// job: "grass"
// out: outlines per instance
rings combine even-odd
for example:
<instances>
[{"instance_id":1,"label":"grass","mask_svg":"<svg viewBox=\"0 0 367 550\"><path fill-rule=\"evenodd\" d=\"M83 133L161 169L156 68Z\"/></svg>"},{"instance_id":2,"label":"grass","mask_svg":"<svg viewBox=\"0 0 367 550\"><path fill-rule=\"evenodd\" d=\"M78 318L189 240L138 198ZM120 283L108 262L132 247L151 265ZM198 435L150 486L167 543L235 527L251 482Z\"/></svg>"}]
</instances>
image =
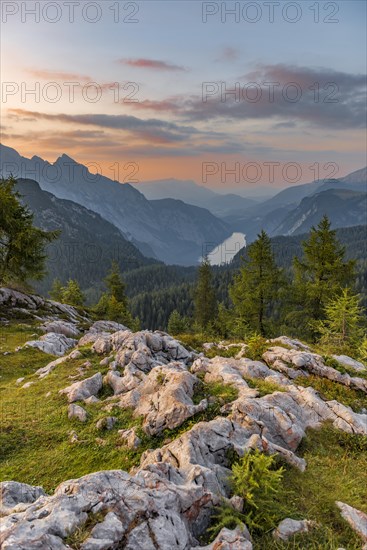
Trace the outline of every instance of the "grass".
<instances>
[{"instance_id":1,"label":"grass","mask_svg":"<svg viewBox=\"0 0 367 550\"><path fill-rule=\"evenodd\" d=\"M132 410L115 407L109 412L101 410L105 403L83 405L88 412L88 420L85 424L67 420L67 397L58 395L58 391L74 382L68 376L76 375L79 367L87 360L92 364L84 376L91 376L96 372L106 373L109 368L99 365L101 357L95 355L87 348L82 348L83 358L62 363L48 376L41 380L33 373L54 358L32 348L13 353L14 348L28 340L36 331L34 325L20 323L1 328L1 351L13 351L8 355L0 355L1 426L0 435L0 468L1 480L15 480L43 487L51 493L60 482L100 470L111 469L127 470L139 464L142 451L162 446L168 440L178 437L202 420L209 421L219 414L222 404L235 400L238 394L236 388L228 384L200 382L195 389L194 400L196 404L205 398L212 398L208 409L194 416L174 430L165 430L160 436L150 437L142 432L142 418L135 418ZM335 500L341 500L367 513L367 486L365 479L367 468L367 438L340 432L326 424L322 429L309 431L297 454L305 458L308 466L304 474L287 465L284 474L283 490L277 497L281 509L286 509L286 516L298 519L305 518L318 521L323 526L306 535L298 536L286 543L274 541L270 533L255 537L254 550L326 549L334 550L342 546L348 550L361 550L361 542L341 517L335 505ZM327 399L335 399L356 409L366 398L361 393L326 379L308 377L303 383L313 386ZM121 444L117 430L134 427L142 441L139 449L129 449ZM75 534L68 544L77 549L98 520L92 515L83 527ZM254 379L253 383L262 395L284 390L275 383ZM112 430L97 430L96 422L107 415L116 416L118 421ZM24 390L14 382L21 376L35 384ZM70 444L70 433L74 429L80 442ZM110 391L105 387L101 395L109 395Z\"/></svg>"},{"instance_id":2,"label":"grass","mask_svg":"<svg viewBox=\"0 0 367 550\"><path fill-rule=\"evenodd\" d=\"M227 349L223 349L218 347L219 346L214 346L204 351L205 355L209 358L213 358L217 356L228 358L232 358L234 357L241 351L242 347L240 346L234 346Z\"/></svg>"},{"instance_id":3,"label":"grass","mask_svg":"<svg viewBox=\"0 0 367 550\"><path fill-rule=\"evenodd\" d=\"M307 534L297 536L286 543L274 541L270 534L255 539L254 549L310 549L317 550L326 549L335 550L341 546L349 550L361 550L361 541L342 518L334 502L340 500L367 513L367 486L365 479L367 468L367 440L361 436L341 432L327 425L319 430L309 430L297 453L307 460L307 470L303 473L287 465L283 480L283 491L279 497L279 506L287 508L287 516L296 519L310 519L318 522L323 526Z\"/></svg>"},{"instance_id":4,"label":"grass","mask_svg":"<svg viewBox=\"0 0 367 550\"><path fill-rule=\"evenodd\" d=\"M281 386L274 382L268 381L262 379L258 379L246 377L245 379L249 387L252 388L257 389L261 398L266 395L271 394L277 391L284 392L286 391L286 388Z\"/></svg>"},{"instance_id":5,"label":"grass","mask_svg":"<svg viewBox=\"0 0 367 550\"><path fill-rule=\"evenodd\" d=\"M78 528L70 535L64 539L64 543L69 546L75 550L79 550L82 546L83 542L90 536L91 532L95 526L99 523L103 522L107 512L100 512L98 513L90 513L86 521L82 526Z\"/></svg>"}]
</instances>

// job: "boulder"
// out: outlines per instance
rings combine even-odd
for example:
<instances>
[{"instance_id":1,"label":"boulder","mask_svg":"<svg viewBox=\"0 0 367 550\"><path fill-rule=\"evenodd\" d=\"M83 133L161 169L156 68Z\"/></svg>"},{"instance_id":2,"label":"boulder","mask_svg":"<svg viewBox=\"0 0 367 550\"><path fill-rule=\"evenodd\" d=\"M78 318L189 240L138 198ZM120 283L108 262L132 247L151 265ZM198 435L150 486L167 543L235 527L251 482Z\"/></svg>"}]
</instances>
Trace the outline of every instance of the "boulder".
<instances>
[{"instance_id":1,"label":"boulder","mask_svg":"<svg viewBox=\"0 0 367 550\"><path fill-rule=\"evenodd\" d=\"M251 542L251 538L247 529L245 525L243 528L239 527L233 530L230 530L226 528L223 528L212 543L206 546L195 547L195 550L252 550L253 547Z\"/></svg>"},{"instance_id":2,"label":"boulder","mask_svg":"<svg viewBox=\"0 0 367 550\"><path fill-rule=\"evenodd\" d=\"M366 372L367 370L367 366L361 362L358 361L348 356L344 355L332 355L332 357L336 360L343 366L351 369L356 371L357 372Z\"/></svg>"},{"instance_id":3,"label":"boulder","mask_svg":"<svg viewBox=\"0 0 367 550\"><path fill-rule=\"evenodd\" d=\"M77 341L72 338L69 338L61 334L50 332L42 336L41 336L39 340L35 340L26 342L23 347L31 347L36 348L48 354L59 356L63 356L67 350L76 345Z\"/></svg>"},{"instance_id":4,"label":"boulder","mask_svg":"<svg viewBox=\"0 0 367 550\"><path fill-rule=\"evenodd\" d=\"M277 528L273 532L273 536L275 539L279 539L283 541L287 541L291 537L299 533L307 533L314 525L315 527L315 522L307 520L296 520L289 518L287 518L280 522Z\"/></svg>"},{"instance_id":5,"label":"boulder","mask_svg":"<svg viewBox=\"0 0 367 550\"><path fill-rule=\"evenodd\" d=\"M119 420L115 417L111 416L109 417L105 417L98 420L96 424L96 428L100 430L109 430L113 429L113 428L118 421Z\"/></svg>"},{"instance_id":6,"label":"boulder","mask_svg":"<svg viewBox=\"0 0 367 550\"><path fill-rule=\"evenodd\" d=\"M82 407L73 403L68 406L68 417L71 421L71 419L76 419L83 423L87 421L87 414L86 410Z\"/></svg>"},{"instance_id":7,"label":"boulder","mask_svg":"<svg viewBox=\"0 0 367 550\"><path fill-rule=\"evenodd\" d=\"M79 335L79 330L75 324L67 321L61 320L53 320L51 321L47 321L41 325L41 329L45 332L48 333L52 332L57 334L61 334L67 337L73 338L77 338Z\"/></svg>"},{"instance_id":8,"label":"boulder","mask_svg":"<svg viewBox=\"0 0 367 550\"><path fill-rule=\"evenodd\" d=\"M141 439L137 436L135 428L131 428L133 429L119 430L118 432L120 436L120 439L122 443L130 448L134 449L138 448L141 443Z\"/></svg>"},{"instance_id":9,"label":"boulder","mask_svg":"<svg viewBox=\"0 0 367 550\"><path fill-rule=\"evenodd\" d=\"M86 399L92 396L96 396L102 388L102 377L101 373L97 373L91 377L81 381L75 383L70 386L59 391L60 394L66 394L68 398L69 403L73 403L73 402Z\"/></svg>"},{"instance_id":10,"label":"boulder","mask_svg":"<svg viewBox=\"0 0 367 550\"><path fill-rule=\"evenodd\" d=\"M367 514L342 502L338 501L337 500L336 504L340 510L343 518L348 522L351 527L362 539L364 543L367 543Z\"/></svg>"}]
</instances>

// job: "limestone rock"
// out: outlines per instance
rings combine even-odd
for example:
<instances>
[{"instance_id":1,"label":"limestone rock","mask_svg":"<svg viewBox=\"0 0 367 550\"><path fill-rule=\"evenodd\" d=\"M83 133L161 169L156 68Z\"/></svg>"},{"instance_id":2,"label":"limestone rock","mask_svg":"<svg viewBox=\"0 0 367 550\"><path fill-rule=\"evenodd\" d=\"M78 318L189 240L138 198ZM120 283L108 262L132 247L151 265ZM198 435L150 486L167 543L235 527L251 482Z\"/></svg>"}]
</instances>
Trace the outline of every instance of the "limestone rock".
<instances>
[{"instance_id":1,"label":"limestone rock","mask_svg":"<svg viewBox=\"0 0 367 550\"><path fill-rule=\"evenodd\" d=\"M296 520L289 518L287 518L280 522L277 528L273 532L274 538L279 539L286 542L289 538L298 533L306 533L315 525L314 522L307 520Z\"/></svg>"},{"instance_id":2,"label":"limestone rock","mask_svg":"<svg viewBox=\"0 0 367 550\"><path fill-rule=\"evenodd\" d=\"M53 320L51 321L47 321L41 325L41 329L45 332L48 333L52 332L57 334L61 334L67 337L73 338L77 338L79 335L79 330L75 324L67 321L61 320Z\"/></svg>"},{"instance_id":3,"label":"limestone rock","mask_svg":"<svg viewBox=\"0 0 367 550\"><path fill-rule=\"evenodd\" d=\"M136 388L121 396L119 404L123 408L130 407L134 409L134 416L144 416L143 430L150 435L160 434L164 429L173 429L179 426L188 418L208 408L206 399L195 405L192 400L195 384L199 383L197 378L186 370L185 366L178 362L167 365L153 368Z\"/></svg>"},{"instance_id":4,"label":"limestone rock","mask_svg":"<svg viewBox=\"0 0 367 550\"><path fill-rule=\"evenodd\" d=\"M102 377L101 373L97 373L91 377L81 381L75 383L70 386L59 391L60 394L66 394L68 398L69 403L73 403L73 402L86 399L92 396L96 396L102 388Z\"/></svg>"},{"instance_id":5,"label":"limestone rock","mask_svg":"<svg viewBox=\"0 0 367 550\"><path fill-rule=\"evenodd\" d=\"M262 355L266 363L276 368L277 361L281 360L284 363L294 366L302 371L332 380L347 386L367 393L367 380L357 377L352 377L347 374L342 374L337 370L324 364L322 357L317 354L309 352L293 350L289 350L279 346L271 348Z\"/></svg>"},{"instance_id":6,"label":"limestone rock","mask_svg":"<svg viewBox=\"0 0 367 550\"><path fill-rule=\"evenodd\" d=\"M245 525L242 530L239 526L235 530L230 530L224 527L217 536L215 540L209 545L202 547L195 547L195 550L252 550L253 546L252 545L250 536L248 531ZM190 549L194 550L194 548Z\"/></svg>"},{"instance_id":7,"label":"limestone rock","mask_svg":"<svg viewBox=\"0 0 367 550\"><path fill-rule=\"evenodd\" d=\"M77 341L73 339L57 333L49 332L42 336L37 340L30 341L25 343L23 347L31 347L36 348L48 354L59 356L63 356L67 350L76 345Z\"/></svg>"},{"instance_id":8,"label":"limestone rock","mask_svg":"<svg viewBox=\"0 0 367 550\"><path fill-rule=\"evenodd\" d=\"M135 428L130 428L132 429L120 430L119 431L120 438L122 442L122 443L126 445L130 448L135 449L141 444L141 439L137 436Z\"/></svg>"},{"instance_id":9,"label":"limestone rock","mask_svg":"<svg viewBox=\"0 0 367 550\"><path fill-rule=\"evenodd\" d=\"M333 358L338 361L341 365L352 369L356 371L357 372L366 372L367 370L367 366L361 362L358 361L348 356L344 355L332 355Z\"/></svg>"},{"instance_id":10,"label":"limestone rock","mask_svg":"<svg viewBox=\"0 0 367 550\"><path fill-rule=\"evenodd\" d=\"M118 421L119 420L115 417L111 416L109 417L105 417L98 420L96 424L96 428L102 430L109 430L113 429L113 428Z\"/></svg>"},{"instance_id":11,"label":"limestone rock","mask_svg":"<svg viewBox=\"0 0 367 550\"><path fill-rule=\"evenodd\" d=\"M69 420L74 419L74 418L80 421L81 422L86 422L87 420L87 413L84 408L80 406L73 403L68 406L68 416Z\"/></svg>"},{"instance_id":12,"label":"limestone rock","mask_svg":"<svg viewBox=\"0 0 367 550\"><path fill-rule=\"evenodd\" d=\"M367 514L342 502L338 501L336 503L341 512L342 517L346 520L354 531L362 538L363 542L367 543Z\"/></svg>"},{"instance_id":13,"label":"limestone rock","mask_svg":"<svg viewBox=\"0 0 367 550\"><path fill-rule=\"evenodd\" d=\"M14 511L21 510L25 506L21 506L35 502L39 497L47 495L41 487L33 486L23 483L12 481L5 481L0 483L0 515L8 515Z\"/></svg>"},{"instance_id":14,"label":"limestone rock","mask_svg":"<svg viewBox=\"0 0 367 550\"><path fill-rule=\"evenodd\" d=\"M90 514L98 512L106 514L103 520L94 527L91 533L83 543L83 550L99 549L108 550L115 546L133 550L140 548L158 550L185 550L198 545L196 536L209 521L210 508L219 502L217 498L209 493L202 486L181 486L169 481L158 472L143 471L133 477L125 472L114 470L99 472L65 482L58 486L53 496L45 496L15 516L8 516L2 520L2 550L13 550L17 548L38 549L49 548L67 550L63 540L84 525Z\"/></svg>"}]
</instances>

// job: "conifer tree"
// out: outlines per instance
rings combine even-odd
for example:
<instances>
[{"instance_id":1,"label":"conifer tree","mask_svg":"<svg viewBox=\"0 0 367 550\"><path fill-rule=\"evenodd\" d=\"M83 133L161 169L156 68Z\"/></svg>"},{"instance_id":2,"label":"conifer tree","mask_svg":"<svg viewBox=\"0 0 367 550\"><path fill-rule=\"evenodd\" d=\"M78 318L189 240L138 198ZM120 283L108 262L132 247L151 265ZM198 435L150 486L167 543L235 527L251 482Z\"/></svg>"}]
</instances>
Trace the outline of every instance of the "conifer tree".
<instances>
[{"instance_id":1,"label":"conifer tree","mask_svg":"<svg viewBox=\"0 0 367 550\"><path fill-rule=\"evenodd\" d=\"M60 279L56 278L55 278L53 282L51 290L49 292L51 299L60 302L62 299L62 293L64 289L64 288Z\"/></svg>"},{"instance_id":2,"label":"conifer tree","mask_svg":"<svg viewBox=\"0 0 367 550\"><path fill-rule=\"evenodd\" d=\"M45 263L47 256L45 252L45 246L57 237L59 233L55 231L45 231L34 226L33 215L26 206L21 203L21 195L15 190L16 180L12 178L0 180L0 285L17 283L26 286L29 279L40 280L45 274Z\"/></svg>"},{"instance_id":3,"label":"conifer tree","mask_svg":"<svg viewBox=\"0 0 367 550\"><path fill-rule=\"evenodd\" d=\"M94 311L99 317L114 321L125 325L133 330L139 330L140 322L137 318L133 318L129 309L128 302L125 291L125 284L122 278L117 262L113 261L111 265L111 268L104 281L109 291L103 293L98 303L94 308Z\"/></svg>"},{"instance_id":4,"label":"conifer tree","mask_svg":"<svg viewBox=\"0 0 367 550\"><path fill-rule=\"evenodd\" d=\"M70 279L65 287L62 288L61 295L61 302L74 306L83 306L84 302L84 297L82 293L79 285L76 280Z\"/></svg>"},{"instance_id":5,"label":"conifer tree","mask_svg":"<svg viewBox=\"0 0 367 550\"><path fill-rule=\"evenodd\" d=\"M344 261L345 249L337 240L335 230L330 229L331 223L325 215L316 228L312 227L309 237L303 244L303 259L295 258L294 263L295 278L293 288L294 302L298 306L300 315L303 319L303 326L308 326L310 321L323 320L325 313L325 306L329 299L341 294L343 287L347 286L353 278L355 261Z\"/></svg>"},{"instance_id":6,"label":"conifer tree","mask_svg":"<svg viewBox=\"0 0 367 550\"><path fill-rule=\"evenodd\" d=\"M177 310L173 310L171 314L170 315L168 322L168 333L175 335L186 332L188 330L188 326L187 319L181 316L179 312Z\"/></svg>"},{"instance_id":7,"label":"conifer tree","mask_svg":"<svg viewBox=\"0 0 367 550\"><path fill-rule=\"evenodd\" d=\"M282 284L281 273L275 262L271 247L271 241L265 231L261 231L256 241L249 245L247 252L247 257L241 269L239 274L235 277L234 282L229 291L234 307L234 315L239 325L246 326L264 336L269 332L270 326L270 307L277 296L280 285Z\"/></svg>"},{"instance_id":8,"label":"conifer tree","mask_svg":"<svg viewBox=\"0 0 367 550\"><path fill-rule=\"evenodd\" d=\"M209 324L214 322L217 311L217 302L216 295L212 280L212 273L210 263L207 257L205 257L202 262L198 270L198 276L194 294L194 315L195 321L202 331L204 331L208 328Z\"/></svg>"},{"instance_id":9,"label":"conifer tree","mask_svg":"<svg viewBox=\"0 0 367 550\"><path fill-rule=\"evenodd\" d=\"M345 288L340 295L329 301L325 307L325 320L314 323L316 329L320 334L320 342L325 348L334 352L345 353L355 353L361 345L364 332L362 327L363 319L363 309L360 305L360 296L352 294L349 288Z\"/></svg>"}]
</instances>

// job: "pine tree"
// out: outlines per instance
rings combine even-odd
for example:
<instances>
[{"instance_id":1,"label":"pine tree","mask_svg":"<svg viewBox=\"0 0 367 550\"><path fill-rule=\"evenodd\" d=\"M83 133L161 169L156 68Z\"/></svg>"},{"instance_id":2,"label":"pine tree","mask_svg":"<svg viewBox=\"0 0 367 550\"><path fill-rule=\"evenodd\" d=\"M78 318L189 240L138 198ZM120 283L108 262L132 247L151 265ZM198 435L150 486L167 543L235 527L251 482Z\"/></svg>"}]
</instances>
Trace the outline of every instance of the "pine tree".
<instances>
[{"instance_id":1,"label":"pine tree","mask_svg":"<svg viewBox=\"0 0 367 550\"><path fill-rule=\"evenodd\" d=\"M110 271L104 280L105 283L109 291L110 296L113 296L118 302L123 304L127 309L127 299L125 291L125 284L122 278L119 266L116 261L112 261L111 267Z\"/></svg>"},{"instance_id":2,"label":"pine tree","mask_svg":"<svg viewBox=\"0 0 367 550\"><path fill-rule=\"evenodd\" d=\"M362 326L364 318L363 313L363 309L360 305L360 296L352 294L349 288L345 288L340 295L329 301L325 307L325 320L313 323L315 328L320 334L320 344L328 350L341 353L356 353L361 344L364 332Z\"/></svg>"},{"instance_id":3,"label":"pine tree","mask_svg":"<svg viewBox=\"0 0 367 550\"><path fill-rule=\"evenodd\" d=\"M26 206L22 205L20 194L15 190L16 182L14 178L0 180L0 285L16 283L27 286L28 279L41 280L45 274L45 263L47 256L45 252L45 246L57 237L59 233L55 231L44 231L33 225L33 215Z\"/></svg>"},{"instance_id":4,"label":"pine tree","mask_svg":"<svg viewBox=\"0 0 367 550\"><path fill-rule=\"evenodd\" d=\"M140 326L140 322L138 318L133 318L129 309L128 302L125 291L125 284L122 278L117 262L113 261L109 272L104 281L109 291L103 293L98 303L94 308L94 311L99 317L114 321L122 324L133 330L139 330Z\"/></svg>"},{"instance_id":5,"label":"pine tree","mask_svg":"<svg viewBox=\"0 0 367 550\"><path fill-rule=\"evenodd\" d=\"M61 279L56 278L53 282L51 290L49 292L51 299L60 302L62 299L62 295L64 288L60 280Z\"/></svg>"},{"instance_id":6,"label":"pine tree","mask_svg":"<svg viewBox=\"0 0 367 550\"><path fill-rule=\"evenodd\" d=\"M195 321L200 328L201 331L205 331L209 326L209 324L214 322L217 311L217 302L215 290L212 281L212 275L210 263L207 257L205 257L200 266L198 272L198 277L194 294L194 315Z\"/></svg>"},{"instance_id":7,"label":"pine tree","mask_svg":"<svg viewBox=\"0 0 367 550\"><path fill-rule=\"evenodd\" d=\"M174 309L170 315L168 322L168 327L167 329L170 334L177 335L186 332L188 329L188 324L186 318L182 317L178 311Z\"/></svg>"},{"instance_id":8,"label":"pine tree","mask_svg":"<svg viewBox=\"0 0 367 550\"><path fill-rule=\"evenodd\" d=\"M309 237L303 244L303 256L301 260L294 258L294 264L295 278L293 288L293 300L298 307L299 315L302 319L301 326L306 328L310 321L315 321L324 319L325 306L328 300L340 294L343 287L349 284L353 280L355 261L344 261L345 250L336 237L336 232L330 229L331 223L325 215L316 228L312 227Z\"/></svg>"},{"instance_id":9,"label":"pine tree","mask_svg":"<svg viewBox=\"0 0 367 550\"><path fill-rule=\"evenodd\" d=\"M79 285L76 280L70 279L67 284L62 290L61 295L62 302L70 305L77 306L83 306L84 302L84 297L82 293Z\"/></svg>"},{"instance_id":10,"label":"pine tree","mask_svg":"<svg viewBox=\"0 0 367 550\"><path fill-rule=\"evenodd\" d=\"M235 277L233 285L229 289L230 296L234 305L234 316L239 326L248 327L264 336L269 332L270 326L270 307L277 297L279 288L282 283L281 273L275 262L271 247L271 241L264 230L258 236L257 240L250 245L247 250L247 258L238 275Z\"/></svg>"}]
</instances>

